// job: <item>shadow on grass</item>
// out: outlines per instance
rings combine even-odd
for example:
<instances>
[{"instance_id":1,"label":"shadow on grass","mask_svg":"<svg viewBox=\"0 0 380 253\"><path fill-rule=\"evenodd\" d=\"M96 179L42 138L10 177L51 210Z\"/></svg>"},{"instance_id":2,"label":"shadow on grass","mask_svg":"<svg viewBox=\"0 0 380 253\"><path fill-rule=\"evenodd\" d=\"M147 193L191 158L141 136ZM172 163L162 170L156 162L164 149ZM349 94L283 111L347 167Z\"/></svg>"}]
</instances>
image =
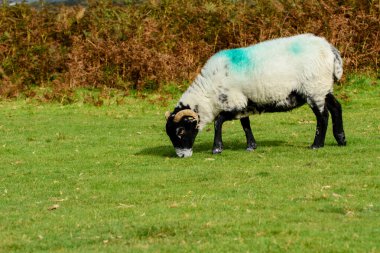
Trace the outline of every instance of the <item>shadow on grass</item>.
<instances>
[{"instance_id":1,"label":"shadow on grass","mask_svg":"<svg viewBox=\"0 0 380 253\"><path fill-rule=\"evenodd\" d=\"M160 145L162 146L157 146L145 148L142 149L136 153L134 154L137 156L150 156L169 157L176 157L176 155L172 146L166 145Z\"/></svg>"},{"instance_id":2,"label":"shadow on grass","mask_svg":"<svg viewBox=\"0 0 380 253\"><path fill-rule=\"evenodd\" d=\"M144 148L134 154L140 156L149 156L170 157L177 157L174 150L173 146L169 145L161 145L159 146ZM258 148L262 147L295 146L288 143L280 140L269 140L265 141L257 142ZM212 147L212 142L204 142L200 143L195 143L194 148L193 146L194 153L211 153ZM245 151L246 146L245 142L224 142L224 150L229 150L236 151L238 150Z\"/></svg>"}]
</instances>

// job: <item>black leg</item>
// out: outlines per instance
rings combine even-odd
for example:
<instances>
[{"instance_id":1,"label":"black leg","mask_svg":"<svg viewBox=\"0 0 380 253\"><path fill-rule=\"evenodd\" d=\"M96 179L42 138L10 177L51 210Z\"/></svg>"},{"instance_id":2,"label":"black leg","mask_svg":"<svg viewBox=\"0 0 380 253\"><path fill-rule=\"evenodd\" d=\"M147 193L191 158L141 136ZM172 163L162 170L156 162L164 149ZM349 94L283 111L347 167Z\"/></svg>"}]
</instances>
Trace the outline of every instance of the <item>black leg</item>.
<instances>
[{"instance_id":1,"label":"black leg","mask_svg":"<svg viewBox=\"0 0 380 253\"><path fill-rule=\"evenodd\" d=\"M222 126L225 121L226 121L226 117L222 114L220 114L216 119L214 123L215 132L214 135L214 142L212 152L213 154L217 154L221 153L223 149L222 134Z\"/></svg>"},{"instance_id":2,"label":"black leg","mask_svg":"<svg viewBox=\"0 0 380 253\"><path fill-rule=\"evenodd\" d=\"M248 151L252 151L257 148L256 142L253 135L250 125L250 121L249 117L245 117L240 119L241 124L245 133L247 142L247 146L246 150Z\"/></svg>"},{"instance_id":3,"label":"black leg","mask_svg":"<svg viewBox=\"0 0 380 253\"><path fill-rule=\"evenodd\" d=\"M328 125L328 119L329 115L326 106L324 107L322 113L316 105L312 105L312 109L315 115L317 120L317 124L315 138L313 143L310 148L315 149L323 147L324 145L327 127Z\"/></svg>"},{"instance_id":4,"label":"black leg","mask_svg":"<svg viewBox=\"0 0 380 253\"><path fill-rule=\"evenodd\" d=\"M340 103L339 103L333 95L333 94L329 93L328 95L327 93L326 100L325 98L327 108L331 114L333 127L333 134L339 146L345 146L346 144L345 134L343 129L342 110Z\"/></svg>"}]
</instances>

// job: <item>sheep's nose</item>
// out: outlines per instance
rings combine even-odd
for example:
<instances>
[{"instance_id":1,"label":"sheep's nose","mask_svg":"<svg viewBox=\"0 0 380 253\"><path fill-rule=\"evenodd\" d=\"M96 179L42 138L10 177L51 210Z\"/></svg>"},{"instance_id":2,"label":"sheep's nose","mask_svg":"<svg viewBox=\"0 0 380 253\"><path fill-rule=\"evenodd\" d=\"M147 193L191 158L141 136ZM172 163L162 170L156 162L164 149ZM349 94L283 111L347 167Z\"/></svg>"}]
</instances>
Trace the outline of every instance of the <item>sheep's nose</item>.
<instances>
[{"instance_id":1,"label":"sheep's nose","mask_svg":"<svg viewBox=\"0 0 380 253\"><path fill-rule=\"evenodd\" d=\"M176 153L178 157L182 158L191 157L192 155L192 149L188 149L176 148Z\"/></svg>"}]
</instances>

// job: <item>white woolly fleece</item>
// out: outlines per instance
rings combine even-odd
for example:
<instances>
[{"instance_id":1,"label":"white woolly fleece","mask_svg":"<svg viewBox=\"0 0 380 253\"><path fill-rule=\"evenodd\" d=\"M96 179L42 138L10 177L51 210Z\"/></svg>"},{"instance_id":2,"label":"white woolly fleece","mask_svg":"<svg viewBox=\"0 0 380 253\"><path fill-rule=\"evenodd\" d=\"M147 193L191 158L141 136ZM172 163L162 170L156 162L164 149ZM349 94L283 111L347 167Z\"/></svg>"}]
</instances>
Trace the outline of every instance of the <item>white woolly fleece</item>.
<instances>
[{"instance_id":1,"label":"white woolly fleece","mask_svg":"<svg viewBox=\"0 0 380 253\"><path fill-rule=\"evenodd\" d=\"M342 71L341 66L334 66L335 56L331 45L323 38L317 37L311 34L305 34L296 36L271 40L247 47L221 51L209 59L193 83L183 95L178 104L188 105L200 115L200 129L213 120L220 112L233 110L238 111L242 110L247 106L248 100L264 105L269 103L286 104L286 99L291 92L295 91L306 96L308 104L315 104L322 111L324 107L326 93L332 92L334 71ZM338 73L338 79L342 73Z\"/></svg>"}]
</instances>

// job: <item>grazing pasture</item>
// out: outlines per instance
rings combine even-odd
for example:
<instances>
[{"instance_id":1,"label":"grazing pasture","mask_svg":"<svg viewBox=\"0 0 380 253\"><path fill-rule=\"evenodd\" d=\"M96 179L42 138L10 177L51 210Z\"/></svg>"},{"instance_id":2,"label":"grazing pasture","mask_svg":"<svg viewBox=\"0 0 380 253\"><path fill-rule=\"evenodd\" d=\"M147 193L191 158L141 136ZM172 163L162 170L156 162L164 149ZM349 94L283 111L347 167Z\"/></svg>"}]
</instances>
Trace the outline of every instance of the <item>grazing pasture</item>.
<instances>
[{"instance_id":1,"label":"grazing pasture","mask_svg":"<svg viewBox=\"0 0 380 253\"><path fill-rule=\"evenodd\" d=\"M315 122L314 114L306 106L287 113L264 114L251 117L252 126L258 145L255 152L246 152L244 135L239 122L226 122L224 129L225 150L221 155L211 155L213 136L212 126L207 126L195 142L193 158L178 159L164 131L165 120L163 113L174 105L176 98L166 106L131 97L125 99L122 105L110 104L98 107L78 102L68 105L40 103L32 100L4 101L0 102L0 252L143 252L176 252L187 251L220 252L380 252L380 110L380 89L378 79L351 77L342 87L338 87L336 94L342 103L347 141L347 147L338 147L333 137L330 122L325 147L318 150L307 149L314 134Z\"/></svg>"}]
</instances>

